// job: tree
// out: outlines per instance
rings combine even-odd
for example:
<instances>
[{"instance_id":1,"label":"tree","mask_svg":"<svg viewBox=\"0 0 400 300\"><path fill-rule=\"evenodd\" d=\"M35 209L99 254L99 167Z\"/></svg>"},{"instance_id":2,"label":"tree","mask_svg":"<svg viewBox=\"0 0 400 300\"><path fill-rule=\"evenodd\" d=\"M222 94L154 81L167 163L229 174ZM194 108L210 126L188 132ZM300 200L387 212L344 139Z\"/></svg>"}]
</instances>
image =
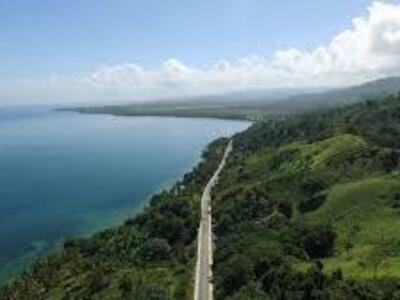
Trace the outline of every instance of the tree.
<instances>
[{"instance_id":1,"label":"tree","mask_svg":"<svg viewBox=\"0 0 400 300\"><path fill-rule=\"evenodd\" d=\"M133 285L131 280L127 274L126 274L120 279L119 284L119 289L121 290L124 295L132 291Z\"/></svg>"},{"instance_id":2,"label":"tree","mask_svg":"<svg viewBox=\"0 0 400 300\"><path fill-rule=\"evenodd\" d=\"M303 238L303 242L304 248L308 256L312 258L323 258L332 255L334 245L334 241L336 236L334 232L329 224L318 224L308 227Z\"/></svg>"},{"instance_id":3,"label":"tree","mask_svg":"<svg viewBox=\"0 0 400 300\"><path fill-rule=\"evenodd\" d=\"M144 285L140 285L134 286L134 287L131 292L127 295L125 299L134 300L167 300L167 294L164 288L159 285L155 284L142 284Z\"/></svg>"},{"instance_id":4,"label":"tree","mask_svg":"<svg viewBox=\"0 0 400 300\"><path fill-rule=\"evenodd\" d=\"M227 295L232 295L242 287L248 283L254 275L253 272L253 268L251 260L245 256L238 254L236 254L225 263L223 268L218 273L223 275L223 281L216 285L222 288L219 292L220 299Z\"/></svg>"},{"instance_id":5,"label":"tree","mask_svg":"<svg viewBox=\"0 0 400 300\"><path fill-rule=\"evenodd\" d=\"M267 300L271 299L268 294L267 294L262 290L262 286L261 284L257 282L251 281L250 283L243 287L235 294L229 299L232 300Z\"/></svg>"},{"instance_id":6,"label":"tree","mask_svg":"<svg viewBox=\"0 0 400 300\"><path fill-rule=\"evenodd\" d=\"M154 238L149 240L139 247L136 255L139 262L155 262L169 259L171 254L171 248L167 240L158 238Z\"/></svg>"},{"instance_id":7,"label":"tree","mask_svg":"<svg viewBox=\"0 0 400 300\"><path fill-rule=\"evenodd\" d=\"M386 254L384 250L385 249L375 247L369 254L368 256L363 258L358 261L358 265L366 272L371 269L373 279L376 280L379 269L383 268L386 264Z\"/></svg>"}]
</instances>

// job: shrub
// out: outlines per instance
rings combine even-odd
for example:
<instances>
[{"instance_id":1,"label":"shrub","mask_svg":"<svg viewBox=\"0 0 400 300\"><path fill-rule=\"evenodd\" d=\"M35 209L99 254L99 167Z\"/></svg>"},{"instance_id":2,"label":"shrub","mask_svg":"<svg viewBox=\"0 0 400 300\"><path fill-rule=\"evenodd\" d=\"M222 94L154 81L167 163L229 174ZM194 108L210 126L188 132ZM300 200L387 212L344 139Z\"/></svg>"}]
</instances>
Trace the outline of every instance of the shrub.
<instances>
[{"instance_id":1,"label":"shrub","mask_svg":"<svg viewBox=\"0 0 400 300\"><path fill-rule=\"evenodd\" d=\"M139 247L136 256L139 262L154 262L166 260L170 258L171 252L171 248L167 240L158 238L154 238L149 240Z\"/></svg>"}]
</instances>

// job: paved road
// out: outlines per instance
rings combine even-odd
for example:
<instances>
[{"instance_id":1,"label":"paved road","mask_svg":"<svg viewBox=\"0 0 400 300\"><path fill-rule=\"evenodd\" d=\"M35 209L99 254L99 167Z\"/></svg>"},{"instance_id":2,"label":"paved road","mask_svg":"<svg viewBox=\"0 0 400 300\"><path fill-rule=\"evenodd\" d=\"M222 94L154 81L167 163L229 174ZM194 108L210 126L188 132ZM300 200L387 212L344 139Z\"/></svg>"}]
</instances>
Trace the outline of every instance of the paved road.
<instances>
[{"instance_id":1,"label":"paved road","mask_svg":"<svg viewBox=\"0 0 400 300\"><path fill-rule=\"evenodd\" d=\"M219 166L207 184L203 192L201 200L201 218L198 231L198 243L195 281L194 296L194 300L213 300L213 281L212 283L213 247L212 220L211 207L211 190L218 180L219 175L225 165L226 159L232 149L232 142L229 142Z\"/></svg>"}]
</instances>

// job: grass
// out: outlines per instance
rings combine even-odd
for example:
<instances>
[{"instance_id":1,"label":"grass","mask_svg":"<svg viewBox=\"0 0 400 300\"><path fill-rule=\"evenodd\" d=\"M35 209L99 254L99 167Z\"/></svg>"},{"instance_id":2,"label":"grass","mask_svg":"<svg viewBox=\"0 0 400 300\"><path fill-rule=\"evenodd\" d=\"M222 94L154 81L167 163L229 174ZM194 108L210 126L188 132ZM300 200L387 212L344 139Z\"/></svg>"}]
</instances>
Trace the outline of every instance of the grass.
<instances>
[{"instance_id":1,"label":"grass","mask_svg":"<svg viewBox=\"0 0 400 300\"><path fill-rule=\"evenodd\" d=\"M303 169L307 167L314 171L325 167L333 163L343 161L350 157L359 155L365 151L368 147L367 143L360 137L350 134L341 134L319 142L310 144L296 143L283 148L283 150L295 153L296 151L298 154L298 159L294 160L289 163L289 170Z\"/></svg>"},{"instance_id":2,"label":"grass","mask_svg":"<svg viewBox=\"0 0 400 300\"><path fill-rule=\"evenodd\" d=\"M310 144L302 143L294 143L281 147L277 150L273 149L264 149L250 158L247 162L247 167L252 171L260 172L265 171L265 166L273 169L273 165L279 165L279 173L291 174L306 170L315 171L322 169L333 163L343 161L351 157L355 157L360 155L368 150L368 145L361 137L349 134L341 134L323 141Z\"/></svg>"},{"instance_id":3,"label":"grass","mask_svg":"<svg viewBox=\"0 0 400 300\"><path fill-rule=\"evenodd\" d=\"M348 183L336 185L329 190L325 203L315 211L306 215L307 220L312 222L331 221L337 235L335 243L335 256L324 260L326 271L331 272L339 268L343 271L346 276L351 278L370 279L381 277L395 277L400 278L400 254L396 250L400 244L400 212L391 207L391 201L395 192L400 190L400 174L396 173L374 177ZM299 264L295 267L300 270L305 268L308 264Z\"/></svg>"}]
</instances>

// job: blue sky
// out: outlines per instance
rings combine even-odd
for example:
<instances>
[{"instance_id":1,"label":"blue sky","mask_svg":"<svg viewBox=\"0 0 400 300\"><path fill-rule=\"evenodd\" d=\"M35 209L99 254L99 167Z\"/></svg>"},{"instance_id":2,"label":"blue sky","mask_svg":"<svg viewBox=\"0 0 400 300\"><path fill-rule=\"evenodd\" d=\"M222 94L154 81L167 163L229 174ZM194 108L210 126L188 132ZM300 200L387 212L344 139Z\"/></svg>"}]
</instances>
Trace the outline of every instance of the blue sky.
<instances>
[{"instance_id":1,"label":"blue sky","mask_svg":"<svg viewBox=\"0 0 400 300\"><path fill-rule=\"evenodd\" d=\"M267 89L289 87L340 86L360 83L380 77L396 75L400 67L400 0L385 1L355 0L275 0L204 0L200 1L178 0L66 0L0 0L0 104L40 102L98 101L150 99L183 95L219 93L240 89Z\"/></svg>"},{"instance_id":2,"label":"blue sky","mask_svg":"<svg viewBox=\"0 0 400 300\"><path fill-rule=\"evenodd\" d=\"M303 1L233 0L205 0L199 1L177 0L157 0L149 1L119 0L115 1L103 0L0 0L0 63L2 76L36 75L57 72L82 72L103 64L133 61L145 66L155 66L170 58L178 58L186 63L193 64L209 63L218 59L233 59L253 54L269 56L277 49L292 46L302 49L311 49L322 43L327 43L332 36L348 27L354 17L363 14L368 1L362 0L307 0Z\"/></svg>"}]
</instances>

